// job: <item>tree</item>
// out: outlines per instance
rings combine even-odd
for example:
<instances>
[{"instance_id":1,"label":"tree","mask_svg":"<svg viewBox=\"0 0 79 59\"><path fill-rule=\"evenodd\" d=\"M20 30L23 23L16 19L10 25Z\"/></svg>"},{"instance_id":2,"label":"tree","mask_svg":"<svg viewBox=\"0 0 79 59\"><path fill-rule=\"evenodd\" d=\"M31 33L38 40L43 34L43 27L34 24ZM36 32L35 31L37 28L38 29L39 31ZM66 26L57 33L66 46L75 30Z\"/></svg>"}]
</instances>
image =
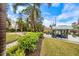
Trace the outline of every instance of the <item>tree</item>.
<instances>
[{"instance_id":1,"label":"tree","mask_svg":"<svg viewBox=\"0 0 79 59\"><path fill-rule=\"evenodd\" d=\"M32 30L36 32L37 30L36 26L36 22L40 16L41 15L40 12L39 8L40 4L32 4L34 5L29 5L25 10L24 8L22 12L28 14L29 16L30 23L32 28L34 29Z\"/></svg>"},{"instance_id":2,"label":"tree","mask_svg":"<svg viewBox=\"0 0 79 59\"><path fill-rule=\"evenodd\" d=\"M44 30L44 25L43 27L42 23L37 23L36 25L38 33L39 32L40 32Z\"/></svg>"},{"instance_id":3,"label":"tree","mask_svg":"<svg viewBox=\"0 0 79 59\"><path fill-rule=\"evenodd\" d=\"M18 20L16 22L20 31L22 32L23 30L24 25L24 21L20 18L18 18Z\"/></svg>"},{"instance_id":4,"label":"tree","mask_svg":"<svg viewBox=\"0 0 79 59\"><path fill-rule=\"evenodd\" d=\"M41 16L41 12L39 8L41 4L37 3L30 4L24 3L25 4L21 3L18 3L13 5L14 9L15 12L17 10L17 6L26 6L26 8L22 10L22 13L27 14L30 21L31 22L29 22L34 32L38 31L37 30L36 24L38 20L38 18L42 17ZM48 3L48 6L51 6L51 3Z\"/></svg>"},{"instance_id":5,"label":"tree","mask_svg":"<svg viewBox=\"0 0 79 59\"><path fill-rule=\"evenodd\" d=\"M24 11L21 11L29 16L29 20L31 20L30 24L31 22L31 25L32 29L33 27L33 31L36 31L37 30L36 26L36 22L37 20L40 16L41 15L40 12L39 8L40 4L22 4L18 3L19 4L13 4L15 5L13 6L15 11L17 8L17 6L21 5L25 6L26 5L26 8L22 10ZM28 6L28 7L27 8L27 6Z\"/></svg>"},{"instance_id":6,"label":"tree","mask_svg":"<svg viewBox=\"0 0 79 59\"><path fill-rule=\"evenodd\" d=\"M30 21L29 23L30 23L32 28L34 32L38 31L37 24L39 20L40 17L40 21L43 20L43 17L41 17L41 13L40 9L39 9L41 4L37 3L33 3L32 5L30 4L27 8L22 10L22 12L27 14L28 15L30 16L28 17ZM51 3L49 3L48 6L51 6Z\"/></svg>"},{"instance_id":7,"label":"tree","mask_svg":"<svg viewBox=\"0 0 79 59\"><path fill-rule=\"evenodd\" d=\"M6 21L6 30L9 30L11 25L11 19L7 18Z\"/></svg>"},{"instance_id":8,"label":"tree","mask_svg":"<svg viewBox=\"0 0 79 59\"><path fill-rule=\"evenodd\" d=\"M5 35L6 31L5 28L6 30L5 24L6 26L6 21L5 23L6 19L6 14L5 9L6 11L5 6L7 5L0 3L0 55L4 55L5 51L5 47L6 47L5 43L6 43L5 39Z\"/></svg>"}]
</instances>

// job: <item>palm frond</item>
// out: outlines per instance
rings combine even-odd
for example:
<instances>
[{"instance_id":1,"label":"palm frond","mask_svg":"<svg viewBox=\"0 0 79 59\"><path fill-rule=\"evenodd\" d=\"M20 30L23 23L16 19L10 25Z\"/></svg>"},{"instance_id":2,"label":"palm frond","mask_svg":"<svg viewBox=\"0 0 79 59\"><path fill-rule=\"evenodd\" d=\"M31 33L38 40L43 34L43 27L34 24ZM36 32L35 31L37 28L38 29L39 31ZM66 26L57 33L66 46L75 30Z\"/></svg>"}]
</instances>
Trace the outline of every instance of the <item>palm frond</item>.
<instances>
[{"instance_id":1,"label":"palm frond","mask_svg":"<svg viewBox=\"0 0 79 59\"><path fill-rule=\"evenodd\" d=\"M31 14L33 7L34 6L29 5L29 6L22 10L21 12L27 14L27 15Z\"/></svg>"},{"instance_id":2,"label":"palm frond","mask_svg":"<svg viewBox=\"0 0 79 59\"><path fill-rule=\"evenodd\" d=\"M25 3L14 3L13 5L13 9L14 13L16 13L17 7L20 6L26 6L31 4Z\"/></svg>"}]
</instances>

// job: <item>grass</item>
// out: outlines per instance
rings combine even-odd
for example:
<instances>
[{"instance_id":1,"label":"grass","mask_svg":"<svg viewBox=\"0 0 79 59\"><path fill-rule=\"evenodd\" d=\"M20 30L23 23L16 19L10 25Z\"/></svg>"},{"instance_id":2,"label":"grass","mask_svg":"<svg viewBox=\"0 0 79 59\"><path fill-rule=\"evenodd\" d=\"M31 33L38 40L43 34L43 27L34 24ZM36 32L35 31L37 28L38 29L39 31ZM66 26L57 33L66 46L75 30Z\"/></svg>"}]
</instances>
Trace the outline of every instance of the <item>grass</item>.
<instances>
[{"instance_id":1,"label":"grass","mask_svg":"<svg viewBox=\"0 0 79 59\"><path fill-rule=\"evenodd\" d=\"M14 34L12 34L6 33L6 43L9 43L15 41L19 36L20 35Z\"/></svg>"},{"instance_id":2,"label":"grass","mask_svg":"<svg viewBox=\"0 0 79 59\"><path fill-rule=\"evenodd\" d=\"M40 55L45 56L79 56L79 45L77 44L69 43L62 40L56 40L49 38L45 39L44 39L42 43L42 46Z\"/></svg>"}]
</instances>

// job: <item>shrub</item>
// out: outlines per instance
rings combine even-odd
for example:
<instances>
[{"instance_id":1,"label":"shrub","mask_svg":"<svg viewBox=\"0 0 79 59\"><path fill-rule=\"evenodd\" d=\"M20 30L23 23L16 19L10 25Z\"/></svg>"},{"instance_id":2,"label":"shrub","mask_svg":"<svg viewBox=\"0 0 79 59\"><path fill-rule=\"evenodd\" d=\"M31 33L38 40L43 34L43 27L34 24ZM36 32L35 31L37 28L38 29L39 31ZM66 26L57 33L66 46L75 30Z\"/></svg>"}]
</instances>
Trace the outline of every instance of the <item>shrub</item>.
<instances>
[{"instance_id":1,"label":"shrub","mask_svg":"<svg viewBox=\"0 0 79 59\"><path fill-rule=\"evenodd\" d=\"M25 56L24 50L22 49L17 45L16 45L14 46L13 46L7 49L7 54L6 52L7 56Z\"/></svg>"},{"instance_id":2,"label":"shrub","mask_svg":"<svg viewBox=\"0 0 79 59\"><path fill-rule=\"evenodd\" d=\"M12 29L14 28L8 30L11 32L15 32L16 30L17 29Z\"/></svg>"},{"instance_id":3,"label":"shrub","mask_svg":"<svg viewBox=\"0 0 79 59\"><path fill-rule=\"evenodd\" d=\"M38 32L37 34L39 38L42 38L43 37L43 33L41 31L40 33Z\"/></svg>"},{"instance_id":4,"label":"shrub","mask_svg":"<svg viewBox=\"0 0 79 59\"><path fill-rule=\"evenodd\" d=\"M27 55L28 52L26 53L26 51L27 49L27 51L32 52L37 48L36 45L39 40L40 36L41 38L43 34L41 33L43 32L35 32L37 33L33 32L29 32L27 33L23 36L22 36L17 39L18 41L18 45L13 46L7 49L7 55L10 56L24 56L25 54L25 52Z\"/></svg>"},{"instance_id":5,"label":"shrub","mask_svg":"<svg viewBox=\"0 0 79 59\"><path fill-rule=\"evenodd\" d=\"M17 50L18 46L16 45L17 46L13 46L7 49L7 55L10 56L14 56L15 51Z\"/></svg>"},{"instance_id":6,"label":"shrub","mask_svg":"<svg viewBox=\"0 0 79 59\"><path fill-rule=\"evenodd\" d=\"M20 48L18 48L15 52L15 56L25 56L24 50Z\"/></svg>"},{"instance_id":7,"label":"shrub","mask_svg":"<svg viewBox=\"0 0 79 59\"><path fill-rule=\"evenodd\" d=\"M37 33L33 32L28 32L26 35L19 38L18 41L20 45L20 47L24 49L25 51L26 49L30 51L34 51L36 48L36 43L39 39L41 37L42 33L38 33L37 31Z\"/></svg>"}]
</instances>

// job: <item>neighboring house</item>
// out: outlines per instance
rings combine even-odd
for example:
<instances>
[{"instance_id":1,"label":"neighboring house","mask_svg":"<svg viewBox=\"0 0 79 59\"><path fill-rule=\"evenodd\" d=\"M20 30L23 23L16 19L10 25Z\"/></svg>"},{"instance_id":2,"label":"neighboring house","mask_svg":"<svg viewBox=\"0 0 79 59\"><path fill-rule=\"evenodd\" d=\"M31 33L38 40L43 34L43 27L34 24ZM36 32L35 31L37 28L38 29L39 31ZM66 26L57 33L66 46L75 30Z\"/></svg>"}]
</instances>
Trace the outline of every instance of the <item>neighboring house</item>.
<instances>
[{"instance_id":1,"label":"neighboring house","mask_svg":"<svg viewBox=\"0 0 79 59\"><path fill-rule=\"evenodd\" d=\"M72 23L73 28L74 28L73 32L79 35L79 20L76 22Z\"/></svg>"},{"instance_id":2,"label":"neighboring house","mask_svg":"<svg viewBox=\"0 0 79 59\"><path fill-rule=\"evenodd\" d=\"M72 26L64 25L60 25L56 26L53 26L52 29L52 37L59 37L64 38L68 38L68 34L71 34L71 30L73 30L73 27Z\"/></svg>"},{"instance_id":3,"label":"neighboring house","mask_svg":"<svg viewBox=\"0 0 79 59\"><path fill-rule=\"evenodd\" d=\"M76 22L72 23L72 26L79 26L79 20Z\"/></svg>"},{"instance_id":4,"label":"neighboring house","mask_svg":"<svg viewBox=\"0 0 79 59\"><path fill-rule=\"evenodd\" d=\"M61 32L62 30L63 33L68 31L68 33L72 32L70 31L74 29L73 28L72 26L64 25L60 25L58 26L54 26L52 29L56 31L60 31Z\"/></svg>"}]
</instances>

